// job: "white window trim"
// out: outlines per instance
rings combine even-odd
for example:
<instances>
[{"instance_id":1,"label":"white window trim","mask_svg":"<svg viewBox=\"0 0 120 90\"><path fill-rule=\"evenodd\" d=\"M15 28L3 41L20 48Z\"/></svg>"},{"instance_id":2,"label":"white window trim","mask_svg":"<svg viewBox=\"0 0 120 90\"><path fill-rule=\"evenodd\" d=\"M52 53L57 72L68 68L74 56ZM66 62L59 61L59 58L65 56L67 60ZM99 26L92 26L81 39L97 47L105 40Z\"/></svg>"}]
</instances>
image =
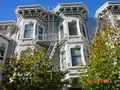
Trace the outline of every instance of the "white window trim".
<instances>
[{"instance_id":1,"label":"white window trim","mask_svg":"<svg viewBox=\"0 0 120 90\"><path fill-rule=\"evenodd\" d=\"M80 20L78 19L72 19L69 21L67 21L68 31L69 38L71 36L80 36L81 35L80 31L80 27L79 24ZM77 35L69 35L69 27L68 23L71 22L74 21L76 21Z\"/></svg>"},{"instance_id":2,"label":"white window trim","mask_svg":"<svg viewBox=\"0 0 120 90\"><path fill-rule=\"evenodd\" d=\"M71 49L73 49L71 46L70 50L71 60L71 67L76 67L80 66L80 65L77 65L73 66L72 60L72 56ZM80 54L81 60L81 64L82 66L83 65L82 56L82 51L81 53L82 48L80 47L79 46L80 50L81 56ZM75 46L74 48L76 48Z\"/></svg>"},{"instance_id":3,"label":"white window trim","mask_svg":"<svg viewBox=\"0 0 120 90\"><path fill-rule=\"evenodd\" d=\"M63 34L65 34L64 31L64 27L63 22L61 25L60 23L59 30L59 40L65 39L64 38L65 36L61 39L61 31L60 27L63 26Z\"/></svg>"},{"instance_id":4,"label":"white window trim","mask_svg":"<svg viewBox=\"0 0 120 90\"><path fill-rule=\"evenodd\" d=\"M22 29L23 33L21 41L22 40L29 40L34 39L35 35L35 31L36 23L31 21L30 22L24 23L23 26L23 31ZM25 25L30 24L28 23L33 23L33 38L24 38L25 30Z\"/></svg>"}]
</instances>

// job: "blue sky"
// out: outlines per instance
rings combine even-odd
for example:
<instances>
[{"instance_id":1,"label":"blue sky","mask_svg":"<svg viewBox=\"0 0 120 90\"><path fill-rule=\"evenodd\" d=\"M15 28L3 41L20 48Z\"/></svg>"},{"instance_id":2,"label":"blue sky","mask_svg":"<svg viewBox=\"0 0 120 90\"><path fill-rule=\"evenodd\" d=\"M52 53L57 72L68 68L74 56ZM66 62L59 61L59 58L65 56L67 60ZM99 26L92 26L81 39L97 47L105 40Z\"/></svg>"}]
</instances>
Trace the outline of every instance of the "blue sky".
<instances>
[{"instance_id":1,"label":"blue sky","mask_svg":"<svg viewBox=\"0 0 120 90\"><path fill-rule=\"evenodd\" d=\"M0 17L0 21L7 20L16 20L15 10L17 6L22 5L26 5L37 4L41 4L43 7L48 8L48 7L52 8L56 7L56 5L60 3L73 2L83 2L86 7L87 5L87 7L89 10L89 17L94 17L95 15L95 11L102 5L106 2L108 1L106 0L0 0L1 1L0 4L0 10L1 8ZM120 1L120 0L108 0L111 1Z\"/></svg>"}]
</instances>

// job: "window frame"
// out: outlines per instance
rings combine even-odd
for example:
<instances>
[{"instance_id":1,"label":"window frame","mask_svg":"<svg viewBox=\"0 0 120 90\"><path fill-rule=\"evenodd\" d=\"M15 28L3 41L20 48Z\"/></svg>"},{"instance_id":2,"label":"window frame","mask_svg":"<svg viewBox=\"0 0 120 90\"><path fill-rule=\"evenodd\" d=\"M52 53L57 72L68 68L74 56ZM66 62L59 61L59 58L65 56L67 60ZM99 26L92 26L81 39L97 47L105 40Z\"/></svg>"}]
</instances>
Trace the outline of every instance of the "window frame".
<instances>
[{"instance_id":1,"label":"window frame","mask_svg":"<svg viewBox=\"0 0 120 90\"><path fill-rule=\"evenodd\" d=\"M24 24L24 31L23 38L26 39L30 39L34 38L34 24L35 23L32 22ZM29 24L33 25L32 28L32 30L26 30L28 31L32 31L32 37L25 37L26 27L27 25L31 25Z\"/></svg>"},{"instance_id":2,"label":"window frame","mask_svg":"<svg viewBox=\"0 0 120 90\"><path fill-rule=\"evenodd\" d=\"M45 31L45 27L44 26L39 24L38 22L36 25L37 29L36 27L37 30L35 31L36 35L35 35L37 39L42 40L44 40ZM39 27L41 27L43 31L43 33L41 34L39 34ZM42 37L42 39L39 39L39 35L43 36ZM36 32L37 32L37 33L36 34Z\"/></svg>"},{"instance_id":3,"label":"window frame","mask_svg":"<svg viewBox=\"0 0 120 90\"><path fill-rule=\"evenodd\" d=\"M82 65L82 57L81 52L81 48L70 48L71 54L71 56L72 66L77 66ZM77 64L73 65L73 58L76 57L80 57L81 59L79 60L81 60L79 65ZM76 49L80 49L79 50L80 55L73 55L72 53L73 51L71 51ZM76 51L74 51L74 52L75 52Z\"/></svg>"},{"instance_id":4,"label":"window frame","mask_svg":"<svg viewBox=\"0 0 120 90\"><path fill-rule=\"evenodd\" d=\"M81 27L82 31L82 35L86 38L87 38L86 28L84 24L83 23ZM84 28L84 29L83 30L83 28Z\"/></svg>"},{"instance_id":5,"label":"window frame","mask_svg":"<svg viewBox=\"0 0 120 90\"><path fill-rule=\"evenodd\" d=\"M69 36L75 36L79 35L77 24L77 21L75 20L70 21L72 22L68 22L68 26ZM69 23L75 23L76 29L76 33L78 34L74 35L70 35L70 29L69 25L70 27Z\"/></svg>"}]
</instances>

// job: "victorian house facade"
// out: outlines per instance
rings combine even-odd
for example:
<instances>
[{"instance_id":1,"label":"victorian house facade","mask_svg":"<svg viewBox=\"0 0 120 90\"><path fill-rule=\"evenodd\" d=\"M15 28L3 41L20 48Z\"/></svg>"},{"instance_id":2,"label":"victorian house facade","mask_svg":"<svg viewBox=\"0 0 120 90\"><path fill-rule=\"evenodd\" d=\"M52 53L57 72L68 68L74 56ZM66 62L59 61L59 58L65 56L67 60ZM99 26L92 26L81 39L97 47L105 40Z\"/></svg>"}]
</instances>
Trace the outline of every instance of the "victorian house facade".
<instances>
[{"instance_id":1,"label":"victorian house facade","mask_svg":"<svg viewBox=\"0 0 120 90\"><path fill-rule=\"evenodd\" d=\"M88 49L89 45L88 24L88 10L84 4L82 3L62 3L58 5L57 6L54 10L50 11L46 10L46 9L39 5L18 6L16 10L17 22L12 21L0 22L0 63L4 64L6 59L11 57L17 53L24 52L26 52L26 49L29 48L38 51L42 49L46 49L47 50L46 57L53 58L53 64L57 64L56 70L60 70L65 72L65 77L61 80L66 83L64 87L77 87L77 86L73 84L78 80L80 74L81 75L86 75L87 70L83 69L86 67L84 67L87 63ZM118 22L120 22L120 2L107 2L96 11L97 25L98 26L104 18L106 14L112 22L112 18L114 15L117 16ZM0 81L2 77L1 73L0 72ZM0 70L2 70L1 66Z\"/></svg>"},{"instance_id":2,"label":"victorian house facade","mask_svg":"<svg viewBox=\"0 0 120 90\"><path fill-rule=\"evenodd\" d=\"M87 64L88 48L89 44L88 29L87 21L88 17L88 10L84 4L80 3L60 3L54 10L50 11L46 10L46 9L39 5L22 6L18 6L16 10L17 22L16 24L14 21L0 22L0 48L1 46L0 53L0 62L4 63L7 58L9 58L17 53L24 52L25 52L28 47L37 51L45 48L47 51L46 57L53 58L53 64L57 64L58 66L55 70L60 70L65 72L65 77L61 80L66 83L65 87L68 87L73 85L75 80L78 78L80 74L83 75L87 72L84 68L83 66Z\"/></svg>"},{"instance_id":3,"label":"victorian house facade","mask_svg":"<svg viewBox=\"0 0 120 90\"><path fill-rule=\"evenodd\" d=\"M109 19L110 22L113 23L114 19L118 20L114 22L117 22L118 26L120 26L120 2L118 1L114 2L116 1L110 1L112 2L107 2L100 7L96 12L95 16L97 20L97 26L98 28L104 19L105 21L105 18Z\"/></svg>"}]
</instances>

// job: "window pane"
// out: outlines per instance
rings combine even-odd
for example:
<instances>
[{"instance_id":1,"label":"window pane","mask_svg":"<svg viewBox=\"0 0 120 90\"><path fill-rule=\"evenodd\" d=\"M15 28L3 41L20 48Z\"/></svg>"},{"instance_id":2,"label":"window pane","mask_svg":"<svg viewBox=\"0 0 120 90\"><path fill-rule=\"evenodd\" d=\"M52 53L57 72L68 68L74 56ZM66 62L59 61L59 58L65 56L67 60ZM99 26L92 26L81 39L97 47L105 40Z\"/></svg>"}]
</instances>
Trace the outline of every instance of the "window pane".
<instances>
[{"instance_id":1,"label":"window pane","mask_svg":"<svg viewBox=\"0 0 120 90\"><path fill-rule=\"evenodd\" d=\"M81 53L80 48L71 48L72 61L72 66L77 66L82 64L81 58L81 54L80 51Z\"/></svg>"},{"instance_id":2,"label":"window pane","mask_svg":"<svg viewBox=\"0 0 120 90\"><path fill-rule=\"evenodd\" d=\"M43 27L42 29L39 25L39 31L38 32L39 34L43 34Z\"/></svg>"},{"instance_id":3,"label":"window pane","mask_svg":"<svg viewBox=\"0 0 120 90\"><path fill-rule=\"evenodd\" d=\"M80 50L80 48L71 48L72 56L74 56L81 55Z\"/></svg>"},{"instance_id":4,"label":"window pane","mask_svg":"<svg viewBox=\"0 0 120 90\"><path fill-rule=\"evenodd\" d=\"M82 25L83 35L85 38L86 36L85 29L84 25Z\"/></svg>"},{"instance_id":5,"label":"window pane","mask_svg":"<svg viewBox=\"0 0 120 90\"><path fill-rule=\"evenodd\" d=\"M80 56L76 57L73 56L72 59L72 66L77 66L82 64L81 59L81 57Z\"/></svg>"},{"instance_id":6,"label":"window pane","mask_svg":"<svg viewBox=\"0 0 120 90\"><path fill-rule=\"evenodd\" d=\"M38 36L39 40L43 40L43 28L39 26L38 31L38 35L39 37Z\"/></svg>"},{"instance_id":7,"label":"window pane","mask_svg":"<svg viewBox=\"0 0 120 90\"><path fill-rule=\"evenodd\" d=\"M65 37L64 36L63 25L60 27L60 35L61 39Z\"/></svg>"},{"instance_id":8,"label":"window pane","mask_svg":"<svg viewBox=\"0 0 120 90\"><path fill-rule=\"evenodd\" d=\"M33 38L33 24L28 24L26 25L25 25L24 38Z\"/></svg>"},{"instance_id":9,"label":"window pane","mask_svg":"<svg viewBox=\"0 0 120 90\"><path fill-rule=\"evenodd\" d=\"M76 22L68 22L69 31L69 35L77 35L77 29Z\"/></svg>"},{"instance_id":10,"label":"window pane","mask_svg":"<svg viewBox=\"0 0 120 90\"><path fill-rule=\"evenodd\" d=\"M32 38L33 36L33 31L27 31L29 30L25 31L24 38Z\"/></svg>"}]
</instances>

